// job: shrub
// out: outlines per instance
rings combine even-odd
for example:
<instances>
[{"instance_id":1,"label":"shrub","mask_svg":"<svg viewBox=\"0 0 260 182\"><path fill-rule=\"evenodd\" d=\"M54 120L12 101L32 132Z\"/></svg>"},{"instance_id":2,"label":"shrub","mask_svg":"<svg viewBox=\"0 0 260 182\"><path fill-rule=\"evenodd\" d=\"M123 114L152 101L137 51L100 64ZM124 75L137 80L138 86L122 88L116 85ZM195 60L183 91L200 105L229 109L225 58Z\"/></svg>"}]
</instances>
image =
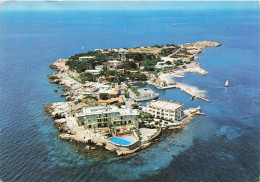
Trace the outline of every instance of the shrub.
<instances>
[{"instance_id":1,"label":"shrub","mask_svg":"<svg viewBox=\"0 0 260 182\"><path fill-rule=\"evenodd\" d=\"M166 63L167 65L171 65L172 64L171 61L167 61Z\"/></svg>"},{"instance_id":2,"label":"shrub","mask_svg":"<svg viewBox=\"0 0 260 182\"><path fill-rule=\"evenodd\" d=\"M144 118L149 119L147 118L152 118L152 115L149 113L144 113L143 116Z\"/></svg>"},{"instance_id":3,"label":"shrub","mask_svg":"<svg viewBox=\"0 0 260 182\"><path fill-rule=\"evenodd\" d=\"M108 98L108 94L106 93L100 93L100 99L102 100L106 100Z\"/></svg>"},{"instance_id":4,"label":"shrub","mask_svg":"<svg viewBox=\"0 0 260 182\"><path fill-rule=\"evenodd\" d=\"M121 105L123 105L119 103L115 103L114 105L120 108L121 108Z\"/></svg>"}]
</instances>

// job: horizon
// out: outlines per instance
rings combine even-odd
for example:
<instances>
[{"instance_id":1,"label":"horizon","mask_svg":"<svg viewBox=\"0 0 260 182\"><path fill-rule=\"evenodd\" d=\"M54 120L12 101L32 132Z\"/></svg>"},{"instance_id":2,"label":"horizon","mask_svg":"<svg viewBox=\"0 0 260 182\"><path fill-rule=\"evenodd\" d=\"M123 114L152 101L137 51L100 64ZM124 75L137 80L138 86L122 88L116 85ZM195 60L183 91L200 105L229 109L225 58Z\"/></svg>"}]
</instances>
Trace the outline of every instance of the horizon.
<instances>
[{"instance_id":1,"label":"horizon","mask_svg":"<svg viewBox=\"0 0 260 182\"><path fill-rule=\"evenodd\" d=\"M0 10L7 11L22 11L26 10L39 11L49 10L47 11L64 10L188 10L186 9L195 10L256 10L260 10L260 5L256 0L239 1L213 0L208 1L204 0L199 1L191 0L178 1L172 0L161 1L151 0L146 1L132 0L123 0L119 1L115 0L108 1L102 0L92 1L88 0L84 1L83 0L77 1L73 1L63 0L59 1L55 0L45 1L40 0L32 1L10 0L12 1L2 1L0 6Z\"/></svg>"}]
</instances>

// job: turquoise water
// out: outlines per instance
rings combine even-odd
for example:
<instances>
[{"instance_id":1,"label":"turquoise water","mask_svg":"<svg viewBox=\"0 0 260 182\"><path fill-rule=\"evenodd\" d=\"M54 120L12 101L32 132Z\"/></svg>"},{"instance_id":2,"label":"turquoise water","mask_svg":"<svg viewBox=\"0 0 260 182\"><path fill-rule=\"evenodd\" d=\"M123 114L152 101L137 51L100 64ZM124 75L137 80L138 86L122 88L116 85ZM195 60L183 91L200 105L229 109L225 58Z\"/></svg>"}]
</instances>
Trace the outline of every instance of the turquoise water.
<instances>
[{"instance_id":1,"label":"turquoise water","mask_svg":"<svg viewBox=\"0 0 260 182\"><path fill-rule=\"evenodd\" d=\"M111 137L108 139L112 142L116 144L123 145L129 145L137 141L136 140L134 137L130 136L123 136L121 137Z\"/></svg>"},{"instance_id":2,"label":"turquoise water","mask_svg":"<svg viewBox=\"0 0 260 182\"><path fill-rule=\"evenodd\" d=\"M260 111L260 65L259 61L260 53L260 17L259 2L132 2L122 3L110 2L100 7L100 2L77 3L55 2L6 2L0 5L0 180L5 181L186 181L258 181L260 173L259 167L260 161L259 125ZM114 157L103 159L85 157L78 153L78 148L73 144L57 139L58 132L53 124L53 120L44 112L44 105L50 102L65 101L60 95L63 91L59 89L58 93L52 92L58 86L50 84L46 75L53 72L48 66L58 58L66 58L71 55L82 52L81 46L85 46L85 51L97 48L107 48L145 46L172 43L179 44L201 40L208 40L220 42L223 46L204 49L197 62L210 73L206 76L186 74L186 78L179 80L184 83L193 85L203 90L207 90L206 97L212 101L208 103L198 100L190 101L190 96L176 89L162 90L153 89L160 93L161 97L180 101L184 103L186 108L201 105L202 112L206 113L206 117L196 117L181 131L177 133L164 133L159 142L133 156L120 158ZM224 89L224 82L229 79L231 87ZM36 7L44 9L35 12Z\"/></svg>"}]
</instances>

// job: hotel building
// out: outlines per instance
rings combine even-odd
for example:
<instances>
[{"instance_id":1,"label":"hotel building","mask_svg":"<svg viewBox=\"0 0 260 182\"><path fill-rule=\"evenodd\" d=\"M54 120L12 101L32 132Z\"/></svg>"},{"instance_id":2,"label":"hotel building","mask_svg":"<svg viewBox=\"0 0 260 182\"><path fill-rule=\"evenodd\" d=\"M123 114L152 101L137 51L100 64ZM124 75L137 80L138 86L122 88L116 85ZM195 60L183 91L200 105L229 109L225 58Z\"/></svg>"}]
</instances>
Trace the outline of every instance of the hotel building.
<instances>
[{"instance_id":1,"label":"hotel building","mask_svg":"<svg viewBox=\"0 0 260 182\"><path fill-rule=\"evenodd\" d=\"M161 100L155 100L157 101L152 101L148 103L147 102L146 112L150 113L151 114L155 117L168 120L176 121L183 117L184 116L183 109L184 111L184 106L183 104L171 101Z\"/></svg>"},{"instance_id":2,"label":"hotel building","mask_svg":"<svg viewBox=\"0 0 260 182\"><path fill-rule=\"evenodd\" d=\"M103 106L87 107L83 108L82 112L76 114L77 121L79 126L84 126L84 124L86 128L98 128L107 127L109 122L110 123L117 126L122 125L129 125L134 124L137 128L138 126L138 118L139 114L138 110L134 109L124 108L119 108L113 105L108 105L110 106Z\"/></svg>"}]
</instances>

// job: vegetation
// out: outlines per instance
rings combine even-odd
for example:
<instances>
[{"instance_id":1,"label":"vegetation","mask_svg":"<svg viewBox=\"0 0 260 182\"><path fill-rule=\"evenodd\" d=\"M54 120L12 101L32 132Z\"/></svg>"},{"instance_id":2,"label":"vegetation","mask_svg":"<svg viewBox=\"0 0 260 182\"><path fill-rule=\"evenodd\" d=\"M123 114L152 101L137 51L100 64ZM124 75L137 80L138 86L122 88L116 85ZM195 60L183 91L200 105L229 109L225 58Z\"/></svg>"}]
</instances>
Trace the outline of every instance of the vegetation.
<instances>
[{"instance_id":1,"label":"vegetation","mask_svg":"<svg viewBox=\"0 0 260 182\"><path fill-rule=\"evenodd\" d=\"M80 73L78 79L79 82L84 83L87 81L97 81L99 77L104 76L107 81L114 83L119 83L124 82L128 80L139 81L143 81L147 80L147 76L145 74L137 73L131 73L126 70L138 70L138 66L144 66L144 71L149 71L155 74L159 71L155 69L155 65L161 60L157 57L159 53L155 54L155 53L130 52L126 55L126 59L123 63L124 72L114 71L116 70L109 70L105 65L100 75L94 75L85 72L86 70L95 69L95 66L100 65L104 65L108 60L121 58L117 52L111 51L105 54L100 51L90 51L86 53L77 54L70 56L66 64L69 68L69 69ZM160 48L159 56L167 56L173 53L181 47L173 44L167 44L166 48L162 46L158 45L152 47ZM84 56L92 56L93 58L86 60L79 60L79 58ZM189 54L185 48L182 48L179 53L184 54ZM176 66L183 65L183 61L179 60L176 62ZM139 93L136 90L131 88L138 97ZM127 99L130 96L126 93L123 93ZM165 64L170 65L173 64L169 61ZM182 55L173 55L178 57ZM176 70L179 67L175 67ZM129 61L131 59L134 61ZM186 69L184 66L182 68Z\"/></svg>"},{"instance_id":2,"label":"vegetation","mask_svg":"<svg viewBox=\"0 0 260 182\"><path fill-rule=\"evenodd\" d=\"M137 91L139 90L135 87L130 87L130 88L136 96L139 96L141 94Z\"/></svg>"},{"instance_id":3,"label":"vegetation","mask_svg":"<svg viewBox=\"0 0 260 182\"><path fill-rule=\"evenodd\" d=\"M70 70L73 70L78 72L79 73L86 71L84 70L94 69L96 65L100 65L107 61L107 57L108 58L105 54L101 53L101 51L90 51L86 53L76 54L74 56L70 56L68 62L67 60L66 65L68 65ZM86 61L81 61L80 62L79 57L83 57L81 56L93 56L93 58Z\"/></svg>"},{"instance_id":4,"label":"vegetation","mask_svg":"<svg viewBox=\"0 0 260 182\"><path fill-rule=\"evenodd\" d=\"M162 49L160 53L158 53L162 56L167 56L175 52L175 50L176 52L178 48L176 47L172 48L166 48Z\"/></svg>"},{"instance_id":5,"label":"vegetation","mask_svg":"<svg viewBox=\"0 0 260 182\"><path fill-rule=\"evenodd\" d=\"M178 66L181 65L183 65L183 61L181 60L177 60L175 64Z\"/></svg>"},{"instance_id":6,"label":"vegetation","mask_svg":"<svg viewBox=\"0 0 260 182\"><path fill-rule=\"evenodd\" d=\"M125 61L123 64L123 68L129 70L137 69L137 65L132 61Z\"/></svg>"},{"instance_id":7,"label":"vegetation","mask_svg":"<svg viewBox=\"0 0 260 182\"><path fill-rule=\"evenodd\" d=\"M145 59L143 63L144 69L146 71L153 71L156 69L154 67L157 63L158 62L161 60L158 58L153 58L151 59Z\"/></svg>"},{"instance_id":8,"label":"vegetation","mask_svg":"<svg viewBox=\"0 0 260 182\"><path fill-rule=\"evenodd\" d=\"M125 98L129 98L129 93L125 92L124 93Z\"/></svg>"},{"instance_id":9,"label":"vegetation","mask_svg":"<svg viewBox=\"0 0 260 182\"><path fill-rule=\"evenodd\" d=\"M151 114L149 113L144 113L143 116L143 118L148 119L149 119L153 118Z\"/></svg>"},{"instance_id":10,"label":"vegetation","mask_svg":"<svg viewBox=\"0 0 260 182\"><path fill-rule=\"evenodd\" d=\"M85 73L81 73L79 76L80 81L81 83L85 83L87 81L96 81L97 80L97 76L91 74L91 73L83 72Z\"/></svg>"},{"instance_id":11,"label":"vegetation","mask_svg":"<svg viewBox=\"0 0 260 182\"><path fill-rule=\"evenodd\" d=\"M167 65L171 65L172 64L171 61L167 61L166 63Z\"/></svg>"},{"instance_id":12,"label":"vegetation","mask_svg":"<svg viewBox=\"0 0 260 182\"><path fill-rule=\"evenodd\" d=\"M126 81L127 78L131 79L129 80L134 80L139 81L139 80L143 81L147 80L147 76L143 74L137 73L136 74L127 72L127 73L120 72L113 70L107 70L105 71L101 74L101 75L105 76L107 81L112 82L116 82L118 83Z\"/></svg>"},{"instance_id":13,"label":"vegetation","mask_svg":"<svg viewBox=\"0 0 260 182\"><path fill-rule=\"evenodd\" d=\"M180 54L191 55L193 55L191 53L187 52L187 49L183 48L181 49L180 50L178 53Z\"/></svg>"},{"instance_id":14,"label":"vegetation","mask_svg":"<svg viewBox=\"0 0 260 182\"><path fill-rule=\"evenodd\" d=\"M100 93L99 95L101 100L107 100L109 95L110 94L104 93Z\"/></svg>"},{"instance_id":15,"label":"vegetation","mask_svg":"<svg viewBox=\"0 0 260 182\"><path fill-rule=\"evenodd\" d=\"M170 47L170 46L174 47L179 48L180 46L173 44L166 44L166 47Z\"/></svg>"},{"instance_id":16,"label":"vegetation","mask_svg":"<svg viewBox=\"0 0 260 182\"><path fill-rule=\"evenodd\" d=\"M162 48L163 46L164 45L159 46L161 45L155 45L151 47Z\"/></svg>"},{"instance_id":17,"label":"vegetation","mask_svg":"<svg viewBox=\"0 0 260 182\"><path fill-rule=\"evenodd\" d=\"M133 104L131 105L133 109L138 109L139 106L137 104Z\"/></svg>"},{"instance_id":18,"label":"vegetation","mask_svg":"<svg viewBox=\"0 0 260 182\"><path fill-rule=\"evenodd\" d=\"M115 103L114 105L120 108L121 108L122 104L119 103Z\"/></svg>"}]
</instances>

